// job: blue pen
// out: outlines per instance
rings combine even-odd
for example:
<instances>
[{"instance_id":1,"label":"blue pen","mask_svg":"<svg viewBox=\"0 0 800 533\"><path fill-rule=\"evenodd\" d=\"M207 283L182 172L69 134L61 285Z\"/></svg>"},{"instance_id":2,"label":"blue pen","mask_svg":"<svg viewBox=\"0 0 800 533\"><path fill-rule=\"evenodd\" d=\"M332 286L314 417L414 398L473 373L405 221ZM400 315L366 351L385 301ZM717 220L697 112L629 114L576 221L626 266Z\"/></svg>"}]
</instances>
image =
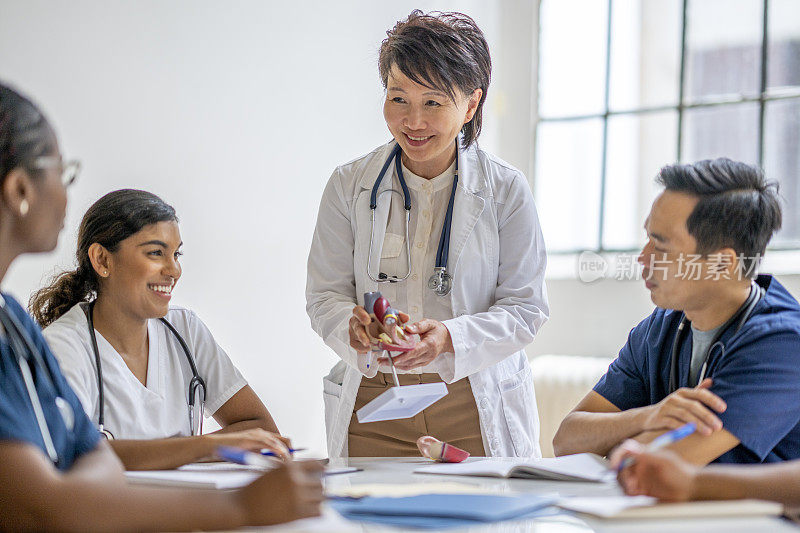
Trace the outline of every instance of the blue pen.
<instances>
[{"instance_id":1,"label":"blue pen","mask_svg":"<svg viewBox=\"0 0 800 533\"><path fill-rule=\"evenodd\" d=\"M273 457L277 457L279 455L276 453L268 449L265 448L260 451L261 455ZM290 454L294 454L296 452L304 451L307 449L305 448L289 448L288 451Z\"/></svg>"},{"instance_id":2,"label":"blue pen","mask_svg":"<svg viewBox=\"0 0 800 533\"><path fill-rule=\"evenodd\" d=\"M679 441L693 433L696 429L696 423L688 423L676 429L663 434L656 438L644 448L644 452L653 452L661 449L669 445ZM635 462L634 457L626 457L617 468L617 473Z\"/></svg>"},{"instance_id":3,"label":"blue pen","mask_svg":"<svg viewBox=\"0 0 800 533\"><path fill-rule=\"evenodd\" d=\"M225 460L238 464L252 466L262 468L273 468L277 464L274 460L252 452L235 447L223 446L218 446L216 452L219 457Z\"/></svg>"}]
</instances>

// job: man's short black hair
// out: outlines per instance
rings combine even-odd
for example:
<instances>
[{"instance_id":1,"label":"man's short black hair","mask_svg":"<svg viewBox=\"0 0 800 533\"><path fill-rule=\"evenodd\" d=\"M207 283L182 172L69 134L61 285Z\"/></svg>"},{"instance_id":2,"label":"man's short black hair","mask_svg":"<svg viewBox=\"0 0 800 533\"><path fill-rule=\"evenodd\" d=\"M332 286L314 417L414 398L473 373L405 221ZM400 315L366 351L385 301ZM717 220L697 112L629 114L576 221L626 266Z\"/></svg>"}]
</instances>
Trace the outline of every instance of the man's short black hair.
<instances>
[{"instance_id":1,"label":"man's short black hair","mask_svg":"<svg viewBox=\"0 0 800 533\"><path fill-rule=\"evenodd\" d=\"M740 258L742 273L751 279L756 276L759 263L773 234L781 228L782 216L777 183L766 181L763 172L757 167L725 158L720 158L688 164L669 165L661 169L656 179L666 190L686 193L700 198L687 221L687 230L697 242L697 253L705 255L724 248L732 248Z\"/></svg>"}]
</instances>

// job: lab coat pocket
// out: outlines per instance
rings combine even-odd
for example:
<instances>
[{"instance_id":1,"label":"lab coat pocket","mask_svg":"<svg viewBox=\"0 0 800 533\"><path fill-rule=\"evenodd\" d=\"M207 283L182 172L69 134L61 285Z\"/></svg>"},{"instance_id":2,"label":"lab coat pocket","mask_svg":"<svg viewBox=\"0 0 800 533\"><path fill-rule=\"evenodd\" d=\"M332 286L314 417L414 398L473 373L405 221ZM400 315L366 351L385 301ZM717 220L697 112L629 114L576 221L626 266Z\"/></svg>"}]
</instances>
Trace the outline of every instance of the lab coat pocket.
<instances>
[{"instance_id":1,"label":"lab coat pocket","mask_svg":"<svg viewBox=\"0 0 800 533\"><path fill-rule=\"evenodd\" d=\"M535 407L535 397L533 389L533 381L531 368L527 364L523 369L499 383L500 392L503 405L503 411L516 457L529 457L537 454L532 439L536 433L537 420L532 419L536 416L536 411L527 404L532 403Z\"/></svg>"},{"instance_id":2,"label":"lab coat pocket","mask_svg":"<svg viewBox=\"0 0 800 533\"><path fill-rule=\"evenodd\" d=\"M326 427L329 434L336 422L342 391L342 385L334 382L328 375L323 378L323 395Z\"/></svg>"},{"instance_id":3,"label":"lab coat pocket","mask_svg":"<svg viewBox=\"0 0 800 533\"><path fill-rule=\"evenodd\" d=\"M404 241L404 237L401 235L386 232L381 253L381 259L388 259L397 258L400 254L403 248Z\"/></svg>"}]
</instances>

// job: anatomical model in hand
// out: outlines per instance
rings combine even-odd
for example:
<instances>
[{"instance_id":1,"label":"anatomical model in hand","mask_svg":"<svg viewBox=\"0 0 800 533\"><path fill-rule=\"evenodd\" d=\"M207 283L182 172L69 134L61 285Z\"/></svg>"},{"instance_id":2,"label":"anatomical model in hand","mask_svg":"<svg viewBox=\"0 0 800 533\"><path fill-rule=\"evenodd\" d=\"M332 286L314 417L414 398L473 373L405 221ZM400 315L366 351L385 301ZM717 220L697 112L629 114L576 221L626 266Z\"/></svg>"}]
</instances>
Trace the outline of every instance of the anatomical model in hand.
<instances>
[{"instance_id":1,"label":"anatomical model in hand","mask_svg":"<svg viewBox=\"0 0 800 533\"><path fill-rule=\"evenodd\" d=\"M364 308L380 327L377 336L373 337L370 331L373 328L368 328L374 350L384 350L392 352L404 352L412 350L416 346L416 341L413 336L405 332L399 317L400 313L393 308L380 292L376 291L364 294Z\"/></svg>"}]
</instances>

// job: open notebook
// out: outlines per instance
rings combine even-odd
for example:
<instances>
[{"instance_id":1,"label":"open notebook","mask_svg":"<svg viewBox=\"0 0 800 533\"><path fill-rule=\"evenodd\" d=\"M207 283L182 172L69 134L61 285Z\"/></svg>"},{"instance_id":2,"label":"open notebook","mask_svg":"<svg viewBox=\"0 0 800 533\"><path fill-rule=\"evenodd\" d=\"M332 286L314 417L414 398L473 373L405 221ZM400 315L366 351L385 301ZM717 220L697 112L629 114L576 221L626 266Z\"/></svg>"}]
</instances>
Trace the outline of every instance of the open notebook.
<instances>
[{"instance_id":1,"label":"open notebook","mask_svg":"<svg viewBox=\"0 0 800 533\"><path fill-rule=\"evenodd\" d=\"M750 516L775 516L783 514L783 506L778 503L759 500L704 501L680 503L659 503L656 499L645 496L614 496L610 497L573 497L560 500L557 505L561 508L606 519L682 518Z\"/></svg>"},{"instance_id":2,"label":"open notebook","mask_svg":"<svg viewBox=\"0 0 800 533\"><path fill-rule=\"evenodd\" d=\"M129 483L146 485L210 489L234 489L242 487L253 481L266 471L260 468L223 462L214 463L193 463L171 470L129 471L124 472ZM324 476L354 472L360 469L352 467L337 468L326 467Z\"/></svg>"},{"instance_id":3,"label":"open notebook","mask_svg":"<svg viewBox=\"0 0 800 533\"><path fill-rule=\"evenodd\" d=\"M609 471L606 460L594 454L584 453L552 458L530 459L518 459L514 458L500 459L493 458L454 464L438 464L415 469L416 473L494 477L505 478L523 478L565 481L582 481L601 482L615 479L614 473Z\"/></svg>"},{"instance_id":4,"label":"open notebook","mask_svg":"<svg viewBox=\"0 0 800 533\"><path fill-rule=\"evenodd\" d=\"M258 478L265 471L246 466L227 463L197 463L183 466L177 469L169 470L129 471L125 473L127 479L130 483L139 484L191 488L222 489L229 489L238 488L246 485Z\"/></svg>"}]
</instances>

